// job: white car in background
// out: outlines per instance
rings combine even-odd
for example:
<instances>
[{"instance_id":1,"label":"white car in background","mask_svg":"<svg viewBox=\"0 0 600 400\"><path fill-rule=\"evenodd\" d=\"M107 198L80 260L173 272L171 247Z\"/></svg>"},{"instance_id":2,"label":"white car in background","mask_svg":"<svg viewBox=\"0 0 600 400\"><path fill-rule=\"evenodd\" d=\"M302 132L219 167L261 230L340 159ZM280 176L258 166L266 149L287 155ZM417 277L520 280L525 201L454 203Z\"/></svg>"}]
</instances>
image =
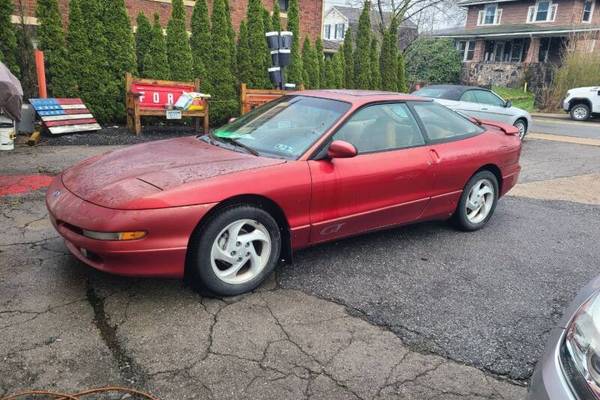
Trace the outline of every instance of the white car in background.
<instances>
[{"instance_id":1,"label":"white car in background","mask_svg":"<svg viewBox=\"0 0 600 400\"><path fill-rule=\"evenodd\" d=\"M519 136L523 140L532 122L531 116L527 111L513 106L511 101L506 101L492 91L488 89L478 87L458 85L431 85L423 88L412 93L414 95L431 98L443 105L453 110L468 116L474 117L485 120L493 120L513 125L519 129Z\"/></svg>"},{"instance_id":2,"label":"white car in background","mask_svg":"<svg viewBox=\"0 0 600 400\"><path fill-rule=\"evenodd\" d=\"M587 120L592 117L593 114L600 114L600 86L596 86L594 87L582 87L570 89L567 93L566 97L563 101L563 109L570 114L572 120L581 121Z\"/></svg>"}]
</instances>

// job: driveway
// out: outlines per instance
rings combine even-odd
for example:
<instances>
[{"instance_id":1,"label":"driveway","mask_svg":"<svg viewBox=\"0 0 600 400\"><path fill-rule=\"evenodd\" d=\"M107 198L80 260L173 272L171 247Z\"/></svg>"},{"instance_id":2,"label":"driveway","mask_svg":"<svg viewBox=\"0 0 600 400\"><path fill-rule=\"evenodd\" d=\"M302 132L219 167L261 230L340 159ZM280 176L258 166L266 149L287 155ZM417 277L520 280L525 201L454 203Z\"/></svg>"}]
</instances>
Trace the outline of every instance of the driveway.
<instances>
[{"instance_id":1,"label":"driveway","mask_svg":"<svg viewBox=\"0 0 600 400\"><path fill-rule=\"evenodd\" d=\"M533 365L540 355L546 335L578 288L599 271L595 262L600 255L596 245L600 228L592 223L600 214L588 191L600 193L595 176L600 173L600 147L530 139L523 148L523 181L510 196L502 200L490 225L478 233L459 233L438 222L396 229L332 243L299 252L293 265L280 268L276 276L254 293L234 298L204 299L177 281L129 279L111 276L87 268L70 256L47 220L41 190L0 197L0 330L5 340L0 342L0 396L29 388L44 388L73 392L90 387L118 384L145 389L164 399L312 398L335 399L521 399ZM55 147L23 148L1 155L10 175L51 174L78 160L108 149L100 147Z\"/></svg>"}]
</instances>

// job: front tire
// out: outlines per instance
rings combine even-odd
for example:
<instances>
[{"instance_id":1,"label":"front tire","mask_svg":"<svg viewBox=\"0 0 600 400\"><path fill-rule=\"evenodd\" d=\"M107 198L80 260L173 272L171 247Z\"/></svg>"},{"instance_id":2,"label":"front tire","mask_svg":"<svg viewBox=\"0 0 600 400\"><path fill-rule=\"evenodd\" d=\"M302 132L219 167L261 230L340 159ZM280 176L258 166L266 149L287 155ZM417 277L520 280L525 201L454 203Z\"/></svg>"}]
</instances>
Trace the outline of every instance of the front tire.
<instances>
[{"instance_id":1,"label":"front tire","mask_svg":"<svg viewBox=\"0 0 600 400\"><path fill-rule=\"evenodd\" d=\"M482 228L489 220L493 214L497 203L499 190L498 180L494 174L486 169L475 174L467 183L464 189L455 212L452 219L453 224L459 229L465 231L474 231Z\"/></svg>"},{"instance_id":2,"label":"front tire","mask_svg":"<svg viewBox=\"0 0 600 400\"><path fill-rule=\"evenodd\" d=\"M191 246L189 272L191 276L193 285L203 293L208 295L233 296L253 290L258 286L272 273L279 261L281 249L281 235L278 224L272 216L264 210L253 206L241 205L222 209L208 221L205 225L194 234L190 242Z\"/></svg>"},{"instance_id":3,"label":"front tire","mask_svg":"<svg viewBox=\"0 0 600 400\"><path fill-rule=\"evenodd\" d=\"M571 108L570 113L571 119L578 121L583 121L588 120L591 116L591 112L590 107L583 103L578 103L580 104L576 104Z\"/></svg>"},{"instance_id":4,"label":"front tire","mask_svg":"<svg viewBox=\"0 0 600 400\"><path fill-rule=\"evenodd\" d=\"M516 121L515 122L513 126L517 128L519 131L519 136L521 140L523 140L527 133L527 123L523 118L522 120L521 118Z\"/></svg>"}]
</instances>

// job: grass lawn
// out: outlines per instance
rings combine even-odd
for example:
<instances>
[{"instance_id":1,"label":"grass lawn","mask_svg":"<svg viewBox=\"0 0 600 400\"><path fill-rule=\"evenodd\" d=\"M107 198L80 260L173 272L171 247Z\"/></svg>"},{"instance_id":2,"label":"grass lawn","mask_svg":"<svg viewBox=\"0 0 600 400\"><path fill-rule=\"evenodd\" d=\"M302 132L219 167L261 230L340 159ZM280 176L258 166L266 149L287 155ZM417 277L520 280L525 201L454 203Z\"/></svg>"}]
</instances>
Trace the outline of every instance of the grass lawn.
<instances>
[{"instance_id":1,"label":"grass lawn","mask_svg":"<svg viewBox=\"0 0 600 400\"><path fill-rule=\"evenodd\" d=\"M533 112L535 110L534 105L534 97L533 93L528 92L524 92L523 89L517 88L511 88L495 86L491 89L506 100L511 100L514 106L525 110L529 112Z\"/></svg>"}]
</instances>

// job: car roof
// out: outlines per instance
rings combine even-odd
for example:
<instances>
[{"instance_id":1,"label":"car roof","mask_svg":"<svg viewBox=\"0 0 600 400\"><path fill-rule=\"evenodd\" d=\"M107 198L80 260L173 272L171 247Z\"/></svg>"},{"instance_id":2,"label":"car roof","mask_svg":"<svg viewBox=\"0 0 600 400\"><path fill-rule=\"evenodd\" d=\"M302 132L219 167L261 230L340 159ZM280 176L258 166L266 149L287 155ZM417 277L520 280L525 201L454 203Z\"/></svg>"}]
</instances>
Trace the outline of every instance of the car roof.
<instances>
[{"instance_id":1,"label":"car roof","mask_svg":"<svg viewBox=\"0 0 600 400\"><path fill-rule=\"evenodd\" d=\"M399 93L382 91L360 90L334 89L325 89L323 90L307 90L295 92L291 92L290 94L323 98L348 102L354 104L363 104L380 101L431 101L431 99L422 97Z\"/></svg>"},{"instance_id":2,"label":"car roof","mask_svg":"<svg viewBox=\"0 0 600 400\"><path fill-rule=\"evenodd\" d=\"M428 89L428 88L444 90L446 92L445 99L454 100L459 100L460 98L466 91L475 89L479 90L490 91L490 90L482 87L474 86L463 85L443 84L437 85L427 85L421 89Z\"/></svg>"}]
</instances>

